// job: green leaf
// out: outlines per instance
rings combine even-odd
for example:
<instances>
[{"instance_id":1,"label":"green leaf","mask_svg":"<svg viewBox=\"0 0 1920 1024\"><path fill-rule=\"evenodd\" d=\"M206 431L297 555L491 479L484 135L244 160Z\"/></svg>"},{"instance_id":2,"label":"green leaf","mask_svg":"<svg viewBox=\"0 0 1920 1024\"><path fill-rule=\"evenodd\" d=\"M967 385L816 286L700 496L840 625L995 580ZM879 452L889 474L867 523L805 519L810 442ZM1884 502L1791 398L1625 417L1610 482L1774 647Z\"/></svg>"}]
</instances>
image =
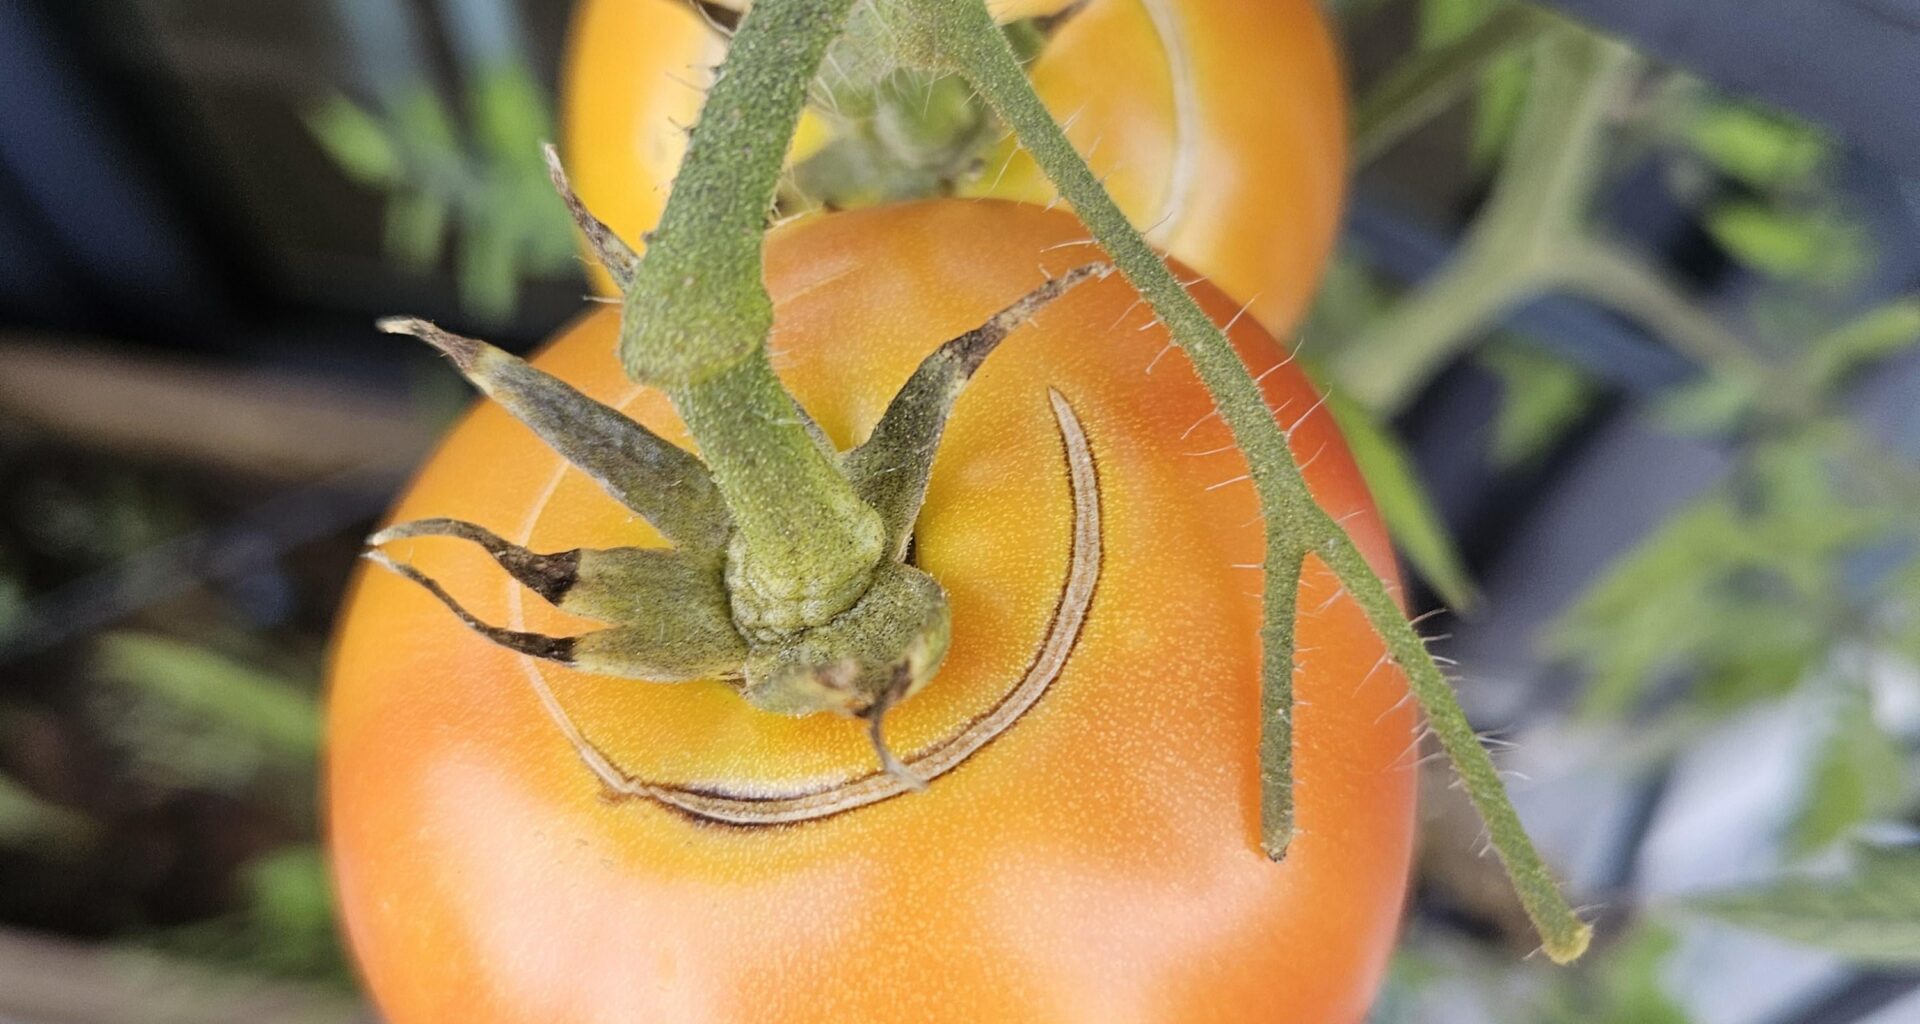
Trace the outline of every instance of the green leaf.
<instances>
[{"instance_id":1,"label":"green leaf","mask_svg":"<svg viewBox=\"0 0 1920 1024\"><path fill-rule=\"evenodd\" d=\"M82 841L93 833L93 825L87 818L76 812L45 801L6 775L0 774L0 847L36 845L46 843L61 845Z\"/></svg>"},{"instance_id":2,"label":"green leaf","mask_svg":"<svg viewBox=\"0 0 1920 1024\"><path fill-rule=\"evenodd\" d=\"M1575 367L1532 346L1508 343L1488 347L1480 356L1481 362L1501 378L1505 395L1495 422L1491 456L1497 466L1510 467L1530 462L1556 442L1592 406L1594 395L1585 375Z\"/></svg>"},{"instance_id":3,"label":"green leaf","mask_svg":"<svg viewBox=\"0 0 1920 1024\"><path fill-rule=\"evenodd\" d=\"M351 986L351 973L339 941L328 869L317 845L306 843L279 848L245 865L240 876L248 902L233 912L144 935L144 942L156 948L246 974L299 979L345 988Z\"/></svg>"},{"instance_id":4,"label":"green leaf","mask_svg":"<svg viewBox=\"0 0 1920 1024\"><path fill-rule=\"evenodd\" d=\"M1497 59L1484 70L1476 97L1471 155L1476 167L1490 167L1504 151L1518 121L1531 81L1531 70L1525 53L1512 53Z\"/></svg>"},{"instance_id":5,"label":"green leaf","mask_svg":"<svg viewBox=\"0 0 1920 1024\"><path fill-rule=\"evenodd\" d=\"M1497 59L1481 71L1475 97L1471 155L1477 166L1487 167L1501 154L1518 118L1531 77L1528 53L1512 53ZM1494 11L1509 4L1510 0L1424 0L1420 8L1416 42L1424 50L1451 44L1473 30Z\"/></svg>"},{"instance_id":6,"label":"green leaf","mask_svg":"<svg viewBox=\"0 0 1920 1024\"><path fill-rule=\"evenodd\" d=\"M1621 941L1598 967L1595 980L1600 987L1600 1011L1580 1018L1589 1024L1689 1024L1689 1015L1667 992L1661 974L1679 944L1677 937L1667 930L1643 925Z\"/></svg>"},{"instance_id":7,"label":"green leaf","mask_svg":"<svg viewBox=\"0 0 1920 1024\"><path fill-rule=\"evenodd\" d=\"M501 63L476 74L469 96L469 112L483 158L494 162L523 165L544 183L547 176L539 146L553 136L552 117L547 99L527 68L519 63Z\"/></svg>"},{"instance_id":8,"label":"green leaf","mask_svg":"<svg viewBox=\"0 0 1920 1024\"><path fill-rule=\"evenodd\" d=\"M320 716L315 699L292 682L209 649L154 635L122 632L101 637L96 648L100 674L215 731L250 744L280 760L306 765L319 754Z\"/></svg>"},{"instance_id":9,"label":"green leaf","mask_svg":"<svg viewBox=\"0 0 1920 1024\"><path fill-rule=\"evenodd\" d=\"M1459 38L1469 32L1493 10L1505 4L1508 0L1423 0L1418 10L1417 42L1423 49L1442 46Z\"/></svg>"},{"instance_id":10,"label":"green leaf","mask_svg":"<svg viewBox=\"0 0 1920 1024\"><path fill-rule=\"evenodd\" d=\"M247 865L243 876L250 898L248 934L260 967L275 974L294 976L333 972L342 962L338 946L330 878L325 859L316 845L306 844L283 848Z\"/></svg>"},{"instance_id":11,"label":"green leaf","mask_svg":"<svg viewBox=\"0 0 1920 1024\"><path fill-rule=\"evenodd\" d=\"M1685 136L1696 151L1725 174L1755 188L1764 189L1805 180L1826 160L1829 145L1819 132L1803 122L1741 104L1709 100L1685 128Z\"/></svg>"},{"instance_id":12,"label":"green leaf","mask_svg":"<svg viewBox=\"0 0 1920 1024\"><path fill-rule=\"evenodd\" d=\"M1723 204L1707 212L1704 224L1711 235L1734 257L1754 269L1777 277L1803 279L1824 284L1842 284L1857 278L1869 262L1866 236L1858 225L1830 210L1790 210L1751 201L1737 201Z\"/></svg>"},{"instance_id":13,"label":"green leaf","mask_svg":"<svg viewBox=\"0 0 1920 1024\"><path fill-rule=\"evenodd\" d=\"M1685 902L1684 909L1719 921L1833 953L1866 964L1907 966L1920 965L1920 850L1862 848L1849 872L1833 877L1789 876L1749 888L1704 896Z\"/></svg>"},{"instance_id":14,"label":"green leaf","mask_svg":"<svg viewBox=\"0 0 1920 1024\"><path fill-rule=\"evenodd\" d=\"M437 261L445 241L450 211L447 202L439 196L413 190L396 190L390 194L386 210L385 239L387 250L397 261L414 270L428 269Z\"/></svg>"},{"instance_id":15,"label":"green leaf","mask_svg":"<svg viewBox=\"0 0 1920 1024\"><path fill-rule=\"evenodd\" d=\"M372 115L342 96L332 95L305 113L305 120L309 131L320 145L348 176L364 184L386 186L400 179L402 170L401 157L386 127Z\"/></svg>"},{"instance_id":16,"label":"green leaf","mask_svg":"<svg viewBox=\"0 0 1920 1024\"><path fill-rule=\"evenodd\" d=\"M1805 373L1816 391L1824 391L1839 383L1849 374L1863 366L1895 356L1920 343L1920 296L1910 296L1881 305L1817 339L1807 354Z\"/></svg>"},{"instance_id":17,"label":"green leaf","mask_svg":"<svg viewBox=\"0 0 1920 1024\"><path fill-rule=\"evenodd\" d=\"M1859 824L1879 815L1895 812L1902 806L1907 793L1905 750L1875 722L1870 692L1861 687L1849 687L1839 697L1832 724L1816 754L1804 797L1788 832L1788 847L1796 856L1814 853L1849 835Z\"/></svg>"},{"instance_id":18,"label":"green leaf","mask_svg":"<svg viewBox=\"0 0 1920 1024\"><path fill-rule=\"evenodd\" d=\"M1430 500L1400 442L1365 409L1336 395L1327 402L1395 541L1416 569L1450 607L1463 611L1471 607L1477 598L1475 588L1455 545Z\"/></svg>"},{"instance_id":19,"label":"green leaf","mask_svg":"<svg viewBox=\"0 0 1920 1024\"><path fill-rule=\"evenodd\" d=\"M1662 422L1671 429L1684 434L1701 435L1721 434L1733 431L1753 412L1765 393L1764 380L1757 374L1713 373L1692 384L1681 386L1659 400L1658 407Z\"/></svg>"},{"instance_id":20,"label":"green leaf","mask_svg":"<svg viewBox=\"0 0 1920 1024\"><path fill-rule=\"evenodd\" d=\"M1740 529L1727 502L1708 498L1676 514L1631 552L1613 562L1607 571L1547 633L1548 653L1580 662L1592 677L1581 705L1589 715L1616 715L1630 708L1656 675L1687 663L1703 637L1697 625L1721 615L1725 600L1712 585L1726 561L1726 540Z\"/></svg>"}]
</instances>

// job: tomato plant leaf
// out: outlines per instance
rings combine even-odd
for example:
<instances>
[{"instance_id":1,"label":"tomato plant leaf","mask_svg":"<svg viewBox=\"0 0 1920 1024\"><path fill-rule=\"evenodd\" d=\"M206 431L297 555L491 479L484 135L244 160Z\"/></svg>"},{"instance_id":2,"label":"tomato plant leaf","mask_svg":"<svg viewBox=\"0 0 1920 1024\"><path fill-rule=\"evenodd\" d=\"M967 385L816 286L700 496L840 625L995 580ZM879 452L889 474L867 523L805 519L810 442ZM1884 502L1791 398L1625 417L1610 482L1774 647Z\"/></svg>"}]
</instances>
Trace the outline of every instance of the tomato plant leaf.
<instances>
[{"instance_id":1,"label":"tomato plant leaf","mask_svg":"<svg viewBox=\"0 0 1920 1024\"><path fill-rule=\"evenodd\" d=\"M1391 535L1416 569L1450 607L1461 610L1472 607L1477 597L1473 582L1453 540L1417 476L1406 450L1390 431L1357 403L1332 396L1327 402L1380 510Z\"/></svg>"},{"instance_id":2,"label":"tomato plant leaf","mask_svg":"<svg viewBox=\"0 0 1920 1024\"><path fill-rule=\"evenodd\" d=\"M1827 284L1842 284L1856 278L1869 261L1868 242L1860 227L1835 211L1826 209L1796 210L1778 208L1758 202L1738 201L1723 204L1707 212L1704 224L1711 235L1738 260L1764 273L1783 278L1799 278Z\"/></svg>"},{"instance_id":3,"label":"tomato plant leaf","mask_svg":"<svg viewBox=\"0 0 1920 1024\"><path fill-rule=\"evenodd\" d=\"M1874 816L1897 810L1906 795L1904 750L1875 722L1871 693L1860 687L1848 687L1838 700L1829 729L1815 753L1807 788L1787 835L1789 850L1800 855L1814 853L1847 836L1855 827Z\"/></svg>"},{"instance_id":4,"label":"tomato plant leaf","mask_svg":"<svg viewBox=\"0 0 1920 1024\"><path fill-rule=\"evenodd\" d=\"M1910 296L1881 305L1817 339L1807 354L1805 371L1810 385L1817 391L1824 391L1838 384L1851 372L1865 365L1894 356L1920 344L1920 296Z\"/></svg>"},{"instance_id":5,"label":"tomato plant leaf","mask_svg":"<svg viewBox=\"0 0 1920 1024\"><path fill-rule=\"evenodd\" d=\"M1748 415L1765 393L1765 382L1756 374L1714 373L1692 384L1685 385L1660 399L1658 404L1662 422L1670 429L1691 435L1712 435L1731 431Z\"/></svg>"},{"instance_id":6,"label":"tomato plant leaf","mask_svg":"<svg viewBox=\"0 0 1920 1024\"><path fill-rule=\"evenodd\" d=\"M65 843L83 839L91 833L93 826L85 817L74 811L45 801L6 775L0 773L0 847L33 845L43 843Z\"/></svg>"},{"instance_id":7,"label":"tomato plant leaf","mask_svg":"<svg viewBox=\"0 0 1920 1024\"><path fill-rule=\"evenodd\" d=\"M1752 887L1698 897L1683 904L1685 910L1735 926L1835 953L1858 962L1889 965L1920 965L1920 849L1861 848L1851 870L1834 877L1788 876Z\"/></svg>"},{"instance_id":8,"label":"tomato plant leaf","mask_svg":"<svg viewBox=\"0 0 1920 1024\"><path fill-rule=\"evenodd\" d=\"M105 635L97 644L96 659L101 674L225 731L256 740L260 747L290 761L307 762L319 753L320 715L313 697L298 683L206 647L151 634L126 632Z\"/></svg>"},{"instance_id":9,"label":"tomato plant leaf","mask_svg":"<svg viewBox=\"0 0 1920 1024\"><path fill-rule=\"evenodd\" d=\"M401 178L402 162L398 149L382 123L375 117L343 96L333 94L306 112L304 121L315 140L348 176L364 184L385 185Z\"/></svg>"},{"instance_id":10,"label":"tomato plant leaf","mask_svg":"<svg viewBox=\"0 0 1920 1024\"><path fill-rule=\"evenodd\" d=\"M1825 138L1808 124L1744 104L1719 100L1706 100L1683 130L1693 149L1723 173L1754 188L1765 189L1806 180L1827 158L1829 146Z\"/></svg>"},{"instance_id":11,"label":"tomato plant leaf","mask_svg":"<svg viewBox=\"0 0 1920 1024\"><path fill-rule=\"evenodd\" d=\"M1592 407L1595 395L1584 374L1576 368L1533 347L1519 344L1501 344L1486 349L1480 361L1502 379L1504 395L1494 426L1491 454L1494 464L1504 467L1520 466L1536 458L1559 439Z\"/></svg>"},{"instance_id":12,"label":"tomato plant leaf","mask_svg":"<svg viewBox=\"0 0 1920 1024\"><path fill-rule=\"evenodd\" d=\"M1668 992L1661 976L1679 943L1677 937L1667 929L1642 924L1620 940L1592 970L1588 979L1568 978L1561 986L1570 998L1548 1018L1556 1024L1689 1024L1691 1018Z\"/></svg>"}]
</instances>

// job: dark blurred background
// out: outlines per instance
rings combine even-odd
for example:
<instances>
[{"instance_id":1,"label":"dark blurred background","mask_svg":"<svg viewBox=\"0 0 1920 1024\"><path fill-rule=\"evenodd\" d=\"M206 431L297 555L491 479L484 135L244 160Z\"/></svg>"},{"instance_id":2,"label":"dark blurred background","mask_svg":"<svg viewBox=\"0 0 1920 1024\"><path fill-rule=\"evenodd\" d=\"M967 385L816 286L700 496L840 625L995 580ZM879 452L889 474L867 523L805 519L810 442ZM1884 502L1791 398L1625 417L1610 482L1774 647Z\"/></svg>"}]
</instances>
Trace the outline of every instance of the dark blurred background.
<instances>
[{"instance_id":1,"label":"dark blurred background","mask_svg":"<svg viewBox=\"0 0 1920 1024\"><path fill-rule=\"evenodd\" d=\"M1568 236L1630 255L1622 279L1549 288L1510 272L1514 251L1472 242L1485 226L1539 215L1500 198L1520 152L1555 149L1523 126L1538 69L1518 47L1426 103L1389 102L1435 60L1491 38L1517 6L1500 0L1349 0L1332 4L1356 89L1360 142L1347 237L1306 337L1320 373L1356 406L1345 416L1425 591L1471 712L1505 751L1523 814L1604 928L1595 956L1572 972L1539 965L1477 831L1435 771L1409 940L1376 1020L1832 1024L1920 1022L1920 870L1913 859L1920 672L1920 1L1904 0L1566 0L1559 8L1639 53L1592 139L1597 170ZM416 312L524 352L580 308L584 286L562 215L499 219L553 132L551 105L570 5L542 0L14 0L0 5L0 1022L352 1020L365 1016L336 940L313 816L319 680L328 627L361 538L468 393L422 349L373 332L376 315ZM1493 282L1490 322L1453 322L1449 278ZM475 86L504 69L524 103ZM489 148L476 123L525 147Z\"/></svg>"}]
</instances>

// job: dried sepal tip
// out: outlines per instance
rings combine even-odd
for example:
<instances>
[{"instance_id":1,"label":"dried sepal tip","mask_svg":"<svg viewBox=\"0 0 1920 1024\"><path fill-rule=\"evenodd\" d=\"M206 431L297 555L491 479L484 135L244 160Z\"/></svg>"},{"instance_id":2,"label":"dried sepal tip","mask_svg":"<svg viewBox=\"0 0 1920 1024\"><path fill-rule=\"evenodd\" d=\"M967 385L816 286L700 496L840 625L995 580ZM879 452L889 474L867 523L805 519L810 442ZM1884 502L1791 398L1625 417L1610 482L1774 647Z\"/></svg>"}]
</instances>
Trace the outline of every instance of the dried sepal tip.
<instances>
[{"instance_id":1,"label":"dried sepal tip","mask_svg":"<svg viewBox=\"0 0 1920 1024\"><path fill-rule=\"evenodd\" d=\"M443 353L471 383L535 433L566 460L592 478L611 495L647 520L677 546L711 551L722 550L731 531L731 520L719 491L701 460L612 408L591 399L564 382L487 343L449 332L423 319L395 317L376 322L381 331L419 338Z\"/></svg>"},{"instance_id":2,"label":"dried sepal tip","mask_svg":"<svg viewBox=\"0 0 1920 1024\"><path fill-rule=\"evenodd\" d=\"M635 250L589 210L572 188L556 148L551 144L544 144L543 150L551 181L597 260L623 292L631 285L639 263L639 257Z\"/></svg>"},{"instance_id":3,"label":"dried sepal tip","mask_svg":"<svg viewBox=\"0 0 1920 1024\"><path fill-rule=\"evenodd\" d=\"M417 568L376 550L367 550L362 557L426 589L471 630L503 648L593 674L664 683L710 678L738 678L745 655L744 646L729 627L715 630L690 630L667 628L660 624L617 626L573 636L557 636L502 628L485 622L465 609L439 582Z\"/></svg>"},{"instance_id":4,"label":"dried sepal tip","mask_svg":"<svg viewBox=\"0 0 1920 1024\"><path fill-rule=\"evenodd\" d=\"M437 599L469 628L499 646L527 655L568 665L573 664L575 639L506 629L489 624L470 613L436 580L407 563L396 560L378 550L368 550L362 553L367 560L422 587Z\"/></svg>"},{"instance_id":5,"label":"dried sepal tip","mask_svg":"<svg viewBox=\"0 0 1920 1024\"><path fill-rule=\"evenodd\" d=\"M578 549L548 554L541 554L507 541L483 527L461 520L446 518L432 518L399 523L381 530L367 539L366 544L376 548L399 540L433 536L463 539L481 546L511 576L551 604L562 607L567 596L579 579L580 553Z\"/></svg>"},{"instance_id":6,"label":"dried sepal tip","mask_svg":"<svg viewBox=\"0 0 1920 1024\"><path fill-rule=\"evenodd\" d=\"M866 720L868 738L883 771L897 779L909 790L919 792L928 788L929 782L918 774L892 751L885 739L883 722L887 713L907 688L909 682L902 673L896 677L895 685L883 694L878 701L861 716Z\"/></svg>"},{"instance_id":7,"label":"dried sepal tip","mask_svg":"<svg viewBox=\"0 0 1920 1024\"><path fill-rule=\"evenodd\" d=\"M421 537L449 537L477 544L520 583L563 611L607 622L615 627L571 638L557 638L498 629L476 619L455 602L436 581L376 550L367 557L430 590L473 630L510 649L585 669L624 677L671 680L709 676L740 676L748 648L733 626L718 557L654 548L575 549L553 553L534 552L473 523L445 518L411 521L391 526L368 538L373 547Z\"/></svg>"},{"instance_id":8,"label":"dried sepal tip","mask_svg":"<svg viewBox=\"0 0 1920 1024\"><path fill-rule=\"evenodd\" d=\"M974 373L999 344L1048 305L1085 281L1106 278L1115 268L1104 261L1077 267L1036 287L974 329L944 343L921 363L887 408L866 442L846 455L845 468L859 496L878 511L887 530L889 553L900 559L925 496L933 462L950 413Z\"/></svg>"}]
</instances>

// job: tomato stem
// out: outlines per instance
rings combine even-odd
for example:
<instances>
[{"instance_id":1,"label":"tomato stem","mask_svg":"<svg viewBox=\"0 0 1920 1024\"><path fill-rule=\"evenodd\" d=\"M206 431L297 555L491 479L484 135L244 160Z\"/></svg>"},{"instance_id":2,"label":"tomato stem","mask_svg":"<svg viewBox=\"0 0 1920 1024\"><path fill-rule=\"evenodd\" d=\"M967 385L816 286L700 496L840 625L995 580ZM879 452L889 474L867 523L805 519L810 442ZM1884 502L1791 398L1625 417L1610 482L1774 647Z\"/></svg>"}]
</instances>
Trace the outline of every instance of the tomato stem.
<instances>
[{"instance_id":1,"label":"tomato stem","mask_svg":"<svg viewBox=\"0 0 1920 1024\"><path fill-rule=\"evenodd\" d=\"M766 351L773 311L762 277L762 243L789 143L828 46L841 31L854 0L763 0L741 21L703 109L661 220L625 294L620 352L630 377L666 391L693 434L736 523L728 578L745 628L789 631L824 624L853 605L866 591L882 558L884 533L880 520L809 432L806 418L774 374Z\"/></svg>"},{"instance_id":2,"label":"tomato stem","mask_svg":"<svg viewBox=\"0 0 1920 1024\"><path fill-rule=\"evenodd\" d=\"M927 59L970 80L1016 135L1131 283L1142 293L1195 367L1249 462L1267 525L1263 670L1263 844L1271 857L1283 854L1292 834L1291 723L1295 601L1304 557L1310 552L1330 566L1382 637L1391 658L1400 666L1489 828L1496 849L1552 959L1563 963L1582 954L1592 930L1574 914L1518 819L1490 759L1420 637L1344 530L1314 502L1287 442L1252 377L1228 341L1126 218L1046 109L982 0L890 0L901 16L903 54Z\"/></svg>"}]
</instances>

